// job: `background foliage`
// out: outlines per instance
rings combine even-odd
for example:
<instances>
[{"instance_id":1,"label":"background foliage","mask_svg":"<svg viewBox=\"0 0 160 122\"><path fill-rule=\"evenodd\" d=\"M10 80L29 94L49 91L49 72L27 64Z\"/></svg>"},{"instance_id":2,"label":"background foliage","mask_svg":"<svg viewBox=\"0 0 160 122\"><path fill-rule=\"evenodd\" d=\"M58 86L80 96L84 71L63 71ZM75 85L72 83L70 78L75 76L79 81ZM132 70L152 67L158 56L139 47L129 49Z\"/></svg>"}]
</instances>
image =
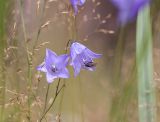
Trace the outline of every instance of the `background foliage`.
<instances>
[{"instance_id":1,"label":"background foliage","mask_svg":"<svg viewBox=\"0 0 160 122\"><path fill-rule=\"evenodd\" d=\"M73 68L69 68L72 73L71 78L62 81L61 86L65 81L65 87L61 92L56 101L53 107L46 116L43 121L53 121L57 122L60 120L66 122L138 122L138 92L137 67L143 66L140 64L136 64L136 48L141 50L141 47L136 46L136 33L139 33L140 24L136 27L136 23L135 21L122 28L121 29L117 23L117 10L111 3L109 0L88 0L84 6L80 8L80 11L76 19L77 39L95 52L103 54L103 57L99 60L97 60L97 67L95 72L82 71L80 75L76 78L73 77ZM0 121L9 122L25 122L29 121L36 122L42 115L47 87L45 75L36 71L36 66L42 62L45 55L45 49L49 48L61 55L65 50L66 44L73 34L73 23L72 18L68 12L70 9L69 1L63 0L16 0L10 1L4 0L0 0ZM154 84L156 89L155 93L157 100L156 110L158 115L159 111L159 107L160 93L159 95L160 85L159 81L160 73L159 61L160 55L160 4L159 0L154 0L151 5L151 16L150 18L152 23L148 29L146 26L146 31L149 30L153 32L146 33L146 36L153 35L153 39L150 43L153 47L139 55L144 57L143 53L154 54L148 58L154 61L149 64L145 65L150 67L153 63L153 71L150 69L145 71L153 74ZM55 93L56 85L58 83L58 79L50 87L47 105L48 107L50 105ZM156 122L160 122L160 118L158 117ZM141 21L148 22L142 19Z\"/></svg>"}]
</instances>

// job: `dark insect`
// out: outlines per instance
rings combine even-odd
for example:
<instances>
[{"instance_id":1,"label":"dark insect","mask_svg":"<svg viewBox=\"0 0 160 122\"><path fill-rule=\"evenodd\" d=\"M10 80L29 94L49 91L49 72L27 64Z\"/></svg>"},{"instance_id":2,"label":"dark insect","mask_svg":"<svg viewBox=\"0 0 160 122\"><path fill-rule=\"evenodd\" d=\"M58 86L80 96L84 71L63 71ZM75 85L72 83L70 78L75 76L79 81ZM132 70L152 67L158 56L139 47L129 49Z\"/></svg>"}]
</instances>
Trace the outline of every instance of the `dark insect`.
<instances>
[{"instance_id":1,"label":"dark insect","mask_svg":"<svg viewBox=\"0 0 160 122\"><path fill-rule=\"evenodd\" d=\"M95 63L91 61L92 62L86 62L85 65L87 67L95 67L96 65L96 63Z\"/></svg>"}]
</instances>

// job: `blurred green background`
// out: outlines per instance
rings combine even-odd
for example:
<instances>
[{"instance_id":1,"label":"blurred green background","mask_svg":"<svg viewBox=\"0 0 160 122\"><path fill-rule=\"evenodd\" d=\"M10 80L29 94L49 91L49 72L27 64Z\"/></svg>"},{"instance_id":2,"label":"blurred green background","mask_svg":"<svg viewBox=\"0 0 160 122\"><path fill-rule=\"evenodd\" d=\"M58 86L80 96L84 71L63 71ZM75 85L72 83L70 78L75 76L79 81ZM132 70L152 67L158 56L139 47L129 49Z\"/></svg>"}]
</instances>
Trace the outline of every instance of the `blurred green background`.
<instances>
[{"instance_id":1,"label":"blurred green background","mask_svg":"<svg viewBox=\"0 0 160 122\"><path fill-rule=\"evenodd\" d=\"M136 21L129 24L124 28L120 28L117 22L117 10L111 3L109 0L88 0L84 6L80 8L79 13L76 18L77 36L77 40L85 45L92 50L97 53L103 54L102 58L96 60L97 66L96 71L92 72L82 70L78 77L74 77L72 67L68 67L71 73L71 77L66 80L62 80L61 85L65 82L66 86L59 95L52 109L47 113L46 118L42 121L55 122L138 122L138 106L136 63ZM36 71L36 66L43 62L45 55L45 49L48 48L54 50L58 55L63 54L68 40L72 39L72 19L69 13L70 9L69 0L15 0L9 1L0 0L0 61L1 82L0 103L1 121L8 122L25 122L29 121L33 122L37 122L41 116L47 89L47 84L45 74ZM151 12L153 39L153 48L154 74L153 74L156 91L157 105L156 104L157 116L160 111L160 107L159 103L160 99L160 48L160 0L154 0L151 5ZM49 106L54 96L56 87L58 80L56 80L51 85L49 92L48 102L47 106ZM31 98L30 109L30 113L28 113L28 92ZM160 118L158 117L156 122L160 122Z\"/></svg>"}]
</instances>

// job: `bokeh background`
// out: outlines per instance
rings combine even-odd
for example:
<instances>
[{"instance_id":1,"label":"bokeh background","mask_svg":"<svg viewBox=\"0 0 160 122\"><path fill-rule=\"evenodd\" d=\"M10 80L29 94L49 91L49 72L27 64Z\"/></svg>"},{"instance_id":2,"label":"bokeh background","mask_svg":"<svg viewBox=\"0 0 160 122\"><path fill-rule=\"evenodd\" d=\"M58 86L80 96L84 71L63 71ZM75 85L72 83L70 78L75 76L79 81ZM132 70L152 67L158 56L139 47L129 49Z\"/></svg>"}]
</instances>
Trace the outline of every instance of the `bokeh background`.
<instances>
[{"instance_id":1,"label":"bokeh background","mask_svg":"<svg viewBox=\"0 0 160 122\"><path fill-rule=\"evenodd\" d=\"M131 22L122 30L117 22L117 9L113 6L109 0L86 0L85 5L79 8L79 13L76 18L77 38L78 42L82 43L95 52L103 54L102 58L96 60L96 71L92 72L82 70L78 77L74 77L72 67L68 67L71 73L71 77L66 80L62 80L62 85L65 81L66 86L59 95L54 105L43 121L52 122L138 122L138 109L137 105L138 100L137 93L137 80L135 64L135 49L136 43L135 39L136 27L136 21ZM37 122L41 116L47 89L47 84L45 74L36 71L36 66L43 62L46 48L52 49L54 51L59 55L64 53L68 40L72 39L72 21L69 13L71 8L70 5L69 0L23 0L22 3L18 0L8 0L5 15L6 18L5 23L5 51L4 70L3 71L5 75L5 97L4 122L28 122L28 117L27 95L28 87L28 68L31 67L32 93L33 91L31 107L31 122ZM157 105L157 113L159 114L160 110L160 106L159 102L160 98L160 36L160 4L159 0L154 0L151 5L151 10L153 37L154 80L156 89ZM55 80L51 85L47 105L49 106L55 94L56 85L59 80ZM28 64L27 59L28 54L33 56L31 64ZM32 52L33 48L35 49L33 54ZM160 118L156 121L159 122Z\"/></svg>"}]
</instances>

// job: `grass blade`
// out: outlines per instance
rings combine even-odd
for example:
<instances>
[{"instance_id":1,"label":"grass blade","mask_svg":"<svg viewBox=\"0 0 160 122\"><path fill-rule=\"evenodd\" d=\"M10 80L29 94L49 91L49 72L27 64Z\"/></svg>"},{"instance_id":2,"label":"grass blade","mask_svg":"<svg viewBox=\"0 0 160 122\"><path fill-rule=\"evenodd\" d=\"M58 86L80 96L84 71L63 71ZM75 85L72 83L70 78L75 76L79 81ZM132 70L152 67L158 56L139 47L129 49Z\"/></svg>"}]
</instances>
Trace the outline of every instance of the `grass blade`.
<instances>
[{"instance_id":1,"label":"grass blade","mask_svg":"<svg viewBox=\"0 0 160 122\"><path fill-rule=\"evenodd\" d=\"M0 3L0 122L3 122L4 120L4 115L5 99L5 66L4 57L5 53L4 55L5 43L5 27L6 11L6 6L7 0L1 0Z\"/></svg>"},{"instance_id":2,"label":"grass blade","mask_svg":"<svg viewBox=\"0 0 160 122\"><path fill-rule=\"evenodd\" d=\"M152 34L151 27L150 14L150 10L149 6L146 6L145 8L138 13L136 37L136 57L138 81L138 91L139 117L139 122L156 122L156 118L155 101L155 93L153 85L153 70L152 51Z\"/></svg>"}]
</instances>

